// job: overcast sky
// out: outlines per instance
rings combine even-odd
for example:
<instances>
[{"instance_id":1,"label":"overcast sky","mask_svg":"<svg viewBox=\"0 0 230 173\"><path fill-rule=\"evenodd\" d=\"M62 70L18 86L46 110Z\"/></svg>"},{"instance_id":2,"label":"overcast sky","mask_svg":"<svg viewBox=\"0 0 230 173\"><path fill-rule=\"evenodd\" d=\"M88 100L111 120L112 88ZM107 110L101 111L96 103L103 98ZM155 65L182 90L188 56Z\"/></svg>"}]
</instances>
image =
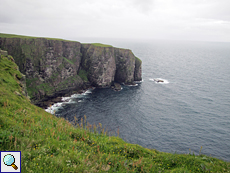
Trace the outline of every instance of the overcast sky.
<instances>
[{"instance_id":1,"label":"overcast sky","mask_svg":"<svg viewBox=\"0 0 230 173\"><path fill-rule=\"evenodd\" d=\"M230 42L230 0L0 0L0 33L8 33L47 37L55 37L68 39L82 37L115 38L155 39L186 40L211 41L217 41Z\"/></svg>"}]
</instances>

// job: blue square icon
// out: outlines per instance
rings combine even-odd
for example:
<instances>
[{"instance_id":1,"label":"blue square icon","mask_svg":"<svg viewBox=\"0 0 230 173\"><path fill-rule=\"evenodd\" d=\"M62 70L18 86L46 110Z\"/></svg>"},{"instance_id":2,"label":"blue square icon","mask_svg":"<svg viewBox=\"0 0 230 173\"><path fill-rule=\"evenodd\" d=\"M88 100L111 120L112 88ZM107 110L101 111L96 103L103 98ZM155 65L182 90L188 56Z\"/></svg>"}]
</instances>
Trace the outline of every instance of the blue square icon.
<instances>
[{"instance_id":1,"label":"blue square icon","mask_svg":"<svg viewBox=\"0 0 230 173\"><path fill-rule=\"evenodd\" d=\"M13 173L18 172L16 173L21 173L21 151L0 151L1 158L0 167L0 173Z\"/></svg>"}]
</instances>

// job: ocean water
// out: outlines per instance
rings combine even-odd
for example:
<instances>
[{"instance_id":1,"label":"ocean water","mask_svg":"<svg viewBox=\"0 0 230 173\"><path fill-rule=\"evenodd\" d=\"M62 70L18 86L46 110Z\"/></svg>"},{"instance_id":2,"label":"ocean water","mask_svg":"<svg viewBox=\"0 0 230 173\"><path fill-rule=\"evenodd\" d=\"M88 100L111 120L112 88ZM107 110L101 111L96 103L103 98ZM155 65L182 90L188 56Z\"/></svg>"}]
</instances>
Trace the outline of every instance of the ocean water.
<instances>
[{"instance_id":1,"label":"ocean water","mask_svg":"<svg viewBox=\"0 0 230 173\"><path fill-rule=\"evenodd\" d=\"M103 127L110 132L115 132L119 129L120 137L126 141L135 144L165 152L175 153L189 153L189 149L196 154L198 154L202 145L201 153L225 160L230 161L230 59L230 43L193 42L171 41L130 41L108 40L106 43L117 47L121 47L131 49L135 55L142 60L142 64L143 80L135 86L123 86L122 90L118 92L108 89L98 89L90 90L83 94L79 95L75 95L70 98L64 98L68 101L61 105L57 105L58 109L56 115L67 119L73 121L75 115L79 120L86 114L87 120L90 124L94 124L102 123ZM164 83L158 83L153 79L163 79Z\"/></svg>"}]
</instances>

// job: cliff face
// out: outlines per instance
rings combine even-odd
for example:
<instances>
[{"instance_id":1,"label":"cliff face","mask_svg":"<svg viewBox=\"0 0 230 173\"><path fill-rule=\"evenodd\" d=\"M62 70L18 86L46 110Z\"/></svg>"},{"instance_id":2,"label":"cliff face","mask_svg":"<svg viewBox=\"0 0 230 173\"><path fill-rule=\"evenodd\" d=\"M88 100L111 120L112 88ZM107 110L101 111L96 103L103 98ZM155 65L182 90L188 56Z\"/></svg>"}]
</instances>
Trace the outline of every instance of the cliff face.
<instances>
[{"instance_id":1,"label":"cliff face","mask_svg":"<svg viewBox=\"0 0 230 173\"><path fill-rule=\"evenodd\" d=\"M71 94L72 91L76 91L85 87L86 81L88 82L87 84L98 87L110 87L113 82L129 84L136 80L141 80L141 61L133 55L131 51L127 49L121 49L106 45L96 44L82 44L78 42L56 39L36 38L4 34L0 34L0 48L8 51L14 58L21 72L26 75L26 83L29 95L34 103L39 105L43 102L53 97L62 96L65 94Z\"/></svg>"},{"instance_id":2,"label":"cliff face","mask_svg":"<svg viewBox=\"0 0 230 173\"><path fill-rule=\"evenodd\" d=\"M141 74L141 68L138 67L141 66L141 62L135 70L135 57L131 51L131 50L126 49L122 49L111 47L102 47L96 46L92 44L82 44L82 60L81 67L87 71L89 80L94 86L101 87L110 87L113 81L121 83L130 84L135 80L134 70L138 71L139 74ZM141 75L139 78L140 78L141 81Z\"/></svg>"},{"instance_id":3,"label":"cliff face","mask_svg":"<svg viewBox=\"0 0 230 173\"><path fill-rule=\"evenodd\" d=\"M135 57L131 50L125 49L120 49L116 48L115 51L116 64L117 68L115 76L115 81L120 82L118 83L122 83L131 84L134 80L134 75L135 61Z\"/></svg>"},{"instance_id":4,"label":"cliff face","mask_svg":"<svg viewBox=\"0 0 230 173\"><path fill-rule=\"evenodd\" d=\"M3 49L8 51L14 58L17 65L18 65L21 72L26 75L26 82L29 95L34 103L40 105L40 103L50 98L65 94L71 91L79 89L82 87L83 83L82 79L77 75L81 60L81 55L80 51L81 45L79 42L72 42L68 41L56 40L41 38L0 38L0 47Z\"/></svg>"},{"instance_id":5,"label":"cliff face","mask_svg":"<svg viewBox=\"0 0 230 173\"><path fill-rule=\"evenodd\" d=\"M116 66L114 54L114 48L112 47L101 47L90 44L82 44L82 61L81 66L88 74L87 76L89 80L92 84L93 85L97 87L109 87L114 80L116 70Z\"/></svg>"},{"instance_id":6,"label":"cliff face","mask_svg":"<svg viewBox=\"0 0 230 173\"><path fill-rule=\"evenodd\" d=\"M142 79L142 62L139 58L135 57L135 64L134 79L136 81L141 81Z\"/></svg>"}]
</instances>

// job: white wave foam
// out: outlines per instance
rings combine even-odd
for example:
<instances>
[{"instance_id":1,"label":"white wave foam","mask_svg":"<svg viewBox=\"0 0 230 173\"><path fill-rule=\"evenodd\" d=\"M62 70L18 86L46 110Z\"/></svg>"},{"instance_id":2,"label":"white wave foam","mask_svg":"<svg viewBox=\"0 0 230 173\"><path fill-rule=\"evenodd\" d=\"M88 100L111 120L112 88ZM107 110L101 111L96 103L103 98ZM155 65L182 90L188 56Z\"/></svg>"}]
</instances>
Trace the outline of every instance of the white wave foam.
<instances>
[{"instance_id":1,"label":"white wave foam","mask_svg":"<svg viewBox=\"0 0 230 173\"><path fill-rule=\"evenodd\" d=\"M56 103L46 109L45 110L45 111L50 113L53 114L60 108L62 107L62 105L64 102L60 103Z\"/></svg>"},{"instance_id":2,"label":"white wave foam","mask_svg":"<svg viewBox=\"0 0 230 173\"><path fill-rule=\"evenodd\" d=\"M74 94L69 97L62 97L62 101L68 101L73 99L74 98L82 98L86 95L91 94L93 89L89 89L84 92L80 94Z\"/></svg>"},{"instance_id":3,"label":"white wave foam","mask_svg":"<svg viewBox=\"0 0 230 173\"><path fill-rule=\"evenodd\" d=\"M134 84L136 85L126 85L128 86L132 86L130 87L134 86L138 86L138 83Z\"/></svg>"},{"instance_id":4,"label":"white wave foam","mask_svg":"<svg viewBox=\"0 0 230 173\"><path fill-rule=\"evenodd\" d=\"M141 81L134 81L134 83L139 84L145 81L144 80L143 78Z\"/></svg>"},{"instance_id":5,"label":"white wave foam","mask_svg":"<svg viewBox=\"0 0 230 173\"><path fill-rule=\"evenodd\" d=\"M88 90L84 93L89 94L93 93L92 92L91 90Z\"/></svg>"},{"instance_id":6,"label":"white wave foam","mask_svg":"<svg viewBox=\"0 0 230 173\"><path fill-rule=\"evenodd\" d=\"M92 93L92 90L95 88L91 89L90 89L80 94L74 94L69 97L62 97L61 102L56 103L46 109L45 110L45 111L50 113L53 114L59 109L64 108L62 107L66 104L70 104L75 103L77 102L73 100L77 98L83 98L87 95ZM78 100L78 102L83 102L83 100Z\"/></svg>"},{"instance_id":7,"label":"white wave foam","mask_svg":"<svg viewBox=\"0 0 230 173\"><path fill-rule=\"evenodd\" d=\"M68 101L72 98L70 97L62 97L62 99L60 100L64 101Z\"/></svg>"}]
</instances>

